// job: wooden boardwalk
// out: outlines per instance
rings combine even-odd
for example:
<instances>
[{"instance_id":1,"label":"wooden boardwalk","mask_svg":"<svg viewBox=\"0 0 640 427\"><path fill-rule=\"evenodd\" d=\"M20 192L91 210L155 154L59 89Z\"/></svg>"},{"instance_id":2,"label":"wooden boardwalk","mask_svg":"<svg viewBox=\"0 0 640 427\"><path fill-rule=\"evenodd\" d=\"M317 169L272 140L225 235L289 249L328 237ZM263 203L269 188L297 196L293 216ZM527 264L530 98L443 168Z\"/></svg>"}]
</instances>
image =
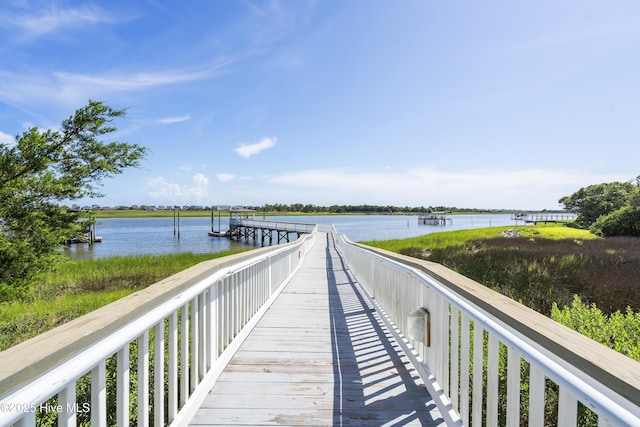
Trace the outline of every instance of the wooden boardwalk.
<instances>
[{"instance_id":1,"label":"wooden boardwalk","mask_svg":"<svg viewBox=\"0 0 640 427\"><path fill-rule=\"evenodd\" d=\"M419 377L377 315L356 289L353 278L334 249L331 234L318 233L316 242L293 279L240 348L191 422L192 426L211 425L353 425L358 426L443 425L440 414Z\"/></svg>"}]
</instances>

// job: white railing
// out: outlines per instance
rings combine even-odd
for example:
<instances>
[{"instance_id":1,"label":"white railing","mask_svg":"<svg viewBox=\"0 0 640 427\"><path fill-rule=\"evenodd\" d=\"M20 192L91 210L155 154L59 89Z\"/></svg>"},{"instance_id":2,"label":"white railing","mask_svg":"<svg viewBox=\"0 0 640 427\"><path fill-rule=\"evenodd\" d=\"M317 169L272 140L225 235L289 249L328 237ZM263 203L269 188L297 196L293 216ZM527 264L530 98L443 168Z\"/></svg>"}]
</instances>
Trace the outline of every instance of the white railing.
<instances>
[{"instance_id":1,"label":"white railing","mask_svg":"<svg viewBox=\"0 0 640 427\"><path fill-rule=\"evenodd\" d=\"M192 416L233 354L294 273L315 239L313 232L290 244L206 262L40 336L0 353L0 425L32 426L57 417L58 426L73 426L90 422L92 426L167 425L184 425Z\"/></svg>"},{"instance_id":2,"label":"white railing","mask_svg":"<svg viewBox=\"0 0 640 427\"><path fill-rule=\"evenodd\" d=\"M483 426L553 425L574 426L588 418L599 425L640 426L640 364L565 327L440 265L357 245L340 236L336 241L340 252L374 306L404 348L423 379L448 425Z\"/></svg>"},{"instance_id":3,"label":"white railing","mask_svg":"<svg viewBox=\"0 0 640 427\"><path fill-rule=\"evenodd\" d=\"M258 228L272 230L276 230L301 233L311 233L315 228L317 224L304 223L296 222L278 221L266 220L244 219L230 218L230 225L235 226L240 226Z\"/></svg>"}]
</instances>

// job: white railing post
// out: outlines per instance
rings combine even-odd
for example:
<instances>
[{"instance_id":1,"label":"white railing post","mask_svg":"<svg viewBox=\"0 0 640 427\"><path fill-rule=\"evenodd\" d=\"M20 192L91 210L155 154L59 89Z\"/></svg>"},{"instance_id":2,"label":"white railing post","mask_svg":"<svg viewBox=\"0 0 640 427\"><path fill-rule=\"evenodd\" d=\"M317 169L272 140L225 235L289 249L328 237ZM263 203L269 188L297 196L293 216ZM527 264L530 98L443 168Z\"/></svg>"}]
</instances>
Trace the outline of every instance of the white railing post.
<instances>
[{"instance_id":1,"label":"white railing post","mask_svg":"<svg viewBox=\"0 0 640 427\"><path fill-rule=\"evenodd\" d=\"M189 381L190 377L189 372L189 332L190 328L189 321L189 308L188 303L185 303L180 310L180 372L180 383L179 404L181 408L186 404L190 391Z\"/></svg>"},{"instance_id":2,"label":"white railing post","mask_svg":"<svg viewBox=\"0 0 640 427\"><path fill-rule=\"evenodd\" d=\"M116 406L116 421L118 426L129 426L130 418L129 414L130 392L130 349L128 344L119 350L116 357L117 372L116 376L117 380L116 399L118 403Z\"/></svg>"},{"instance_id":3,"label":"white railing post","mask_svg":"<svg viewBox=\"0 0 640 427\"><path fill-rule=\"evenodd\" d=\"M530 371L529 396L529 427L544 426L544 413L545 377L542 371L533 364L530 364Z\"/></svg>"},{"instance_id":4,"label":"white railing post","mask_svg":"<svg viewBox=\"0 0 640 427\"><path fill-rule=\"evenodd\" d=\"M104 359L91 371L91 426L106 427L107 410L106 405L106 365Z\"/></svg>"},{"instance_id":5,"label":"white railing post","mask_svg":"<svg viewBox=\"0 0 640 427\"><path fill-rule=\"evenodd\" d=\"M470 415L469 409L470 407L470 397L469 393L470 387L470 342L471 338L470 333L470 320L466 313L462 312L461 317L461 344L460 367L461 376L460 381L460 407L458 411L461 416L462 424L469 427Z\"/></svg>"},{"instance_id":6,"label":"white railing post","mask_svg":"<svg viewBox=\"0 0 640 427\"><path fill-rule=\"evenodd\" d=\"M207 371L212 368L217 358L217 308L216 303L217 291L216 293L217 285L216 283L207 291L207 359Z\"/></svg>"},{"instance_id":7,"label":"white railing post","mask_svg":"<svg viewBox=\"0 0 640 427\"><path fill-rule=\"evenodd\" d=\"M77 423L76 382L74 381L63 389L58 395L58 403L63 410L58 411L58 427L75 427Z\"/></svg>"},{"instance_id":8,"label":"white railing post","mask_svg":"<svg viewBox=\"0 0 640 427\"><path fill-rule=\"evenodd\" d=\"M164 426L164 358L165 354L164 349L164 320L162 320L154 327L154 397L153 401L154 423L155 426Z\"/></svg>"},{"instance_id":9,"label":"white railing post","mask_svg":"<svg viewBox=\"0 0 640 427\"><path fill-rule=\"evenodd\" d=\"M560 387L559 393L558 412L558 425L562 426L567 425L576 425L577 421L577 412L578 404L576 398L564 387Z\"/></svg>"},{"instance_id":10,"label":"white railing post","mask_svg":"<svg viewBox=\"0 0 640 427\"><path fill-rule=\"evenodd\" d=\"M196 295L190 302L190 336L191 340L190 351L190 393L194 392L199 381L199 326L199 321L198 298Z\"/></svg>"},{"instance_id":11,"label":"white railing post","mask_svg":"<svg viewBox=\"0 0 640 427\"><path fill-rule=\"evenodd\" d=\"M514 349L508 346L507 363L507 400L506 417L507 425L516 425L520 423L520 398L521 364L520 354Z\"/></svg>"},{"instance_id":12,"label":"white railing post","mask_svg":"<svg viewBox=\"0 0 640 427\"><path fill-rule=\"evenodd\" d=\"M459 386L460 382L459 367L459 363L460 359L459 355L460 347L460 343L459 339L460 333L459 327L460 321L460 312L456 307L451 307L451 340L450 349L451 353L450 358L450 381L449 394L453 407L459 411Z\"/></svg>"},{"instance_id":13,"label":"white railing post","mask_svg":"<svg viewBox=\"0 0 640 427\"><path fill-rule=\"evenodd\" d=\"M138 357L137 372L138 388L137 392L138 424L140 426L149 426L149 334L148 330L146 330L138 339Z\"/></svg>"},{"instance_id":14,"label":"white railing post","mask_svg":"<svg viewBox=\"0 0 640 427\"><path fill-rule=\"evenodd\" d=\"M178 312L174 311L168 318L167 350L168 362L167 371L168 375L167 420L169 424L174 420L178 412L178 389L179 385L178 372L178 362L179 358L178 349L178 342L179 338L178 329Z\"/></svg>"},{"instance_id":15,"label":"white railing post","mask_svg":"<svg viewBox=\"0 0 640 427\"><path fill-rule=\"evenodd\" d=\"M495 334L489 332L488 345L487 372L487 404L486 421L487 425L498 425L498 405L499 373L498 364L499 342Z\"/></svg>"},{"instance_id":16,"label":"white railing post","mask_svg":"<svg viewBox=\"0 0 640 427\"><path fill-rule=\"evenodd\" d=\"M207 338L208 323L207 322L207 310L206 297L207 291L206 291L197 297L198 305L198 332L199 362L198 369L199 373L198 376L200 382L206 374L208 361L207 350L208 345Z\"/></svg>"},{"instance_id":17,"label":"white railing post","mask_svg":"<svg viewBox=\"0 0 640 427\"><path fill-rule=\"evenodd\" d=\"M474 321L473 336L473 351L472 384L472 410L471 421L473 427L482 427L483 423L482 415L483 399L483 374L484 370L483 365L484 346L483 345L484 341L483 337L484 331L479 321Z\"/></svg>"}]
</instances>

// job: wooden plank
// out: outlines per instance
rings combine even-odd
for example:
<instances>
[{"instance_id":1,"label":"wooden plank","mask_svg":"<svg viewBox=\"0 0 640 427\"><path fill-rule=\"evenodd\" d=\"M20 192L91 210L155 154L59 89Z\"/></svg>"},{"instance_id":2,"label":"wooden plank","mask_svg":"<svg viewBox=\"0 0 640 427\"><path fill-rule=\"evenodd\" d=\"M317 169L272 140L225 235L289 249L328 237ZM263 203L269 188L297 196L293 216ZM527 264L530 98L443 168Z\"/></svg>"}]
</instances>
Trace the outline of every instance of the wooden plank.
<instances>
[{"instance_id":1,"label":"wooden plank","mask_svg":"<svg viewBox=\"0 0 640 427\"><path fill-rule=\"evenodd\" d=\"M320 234L296 275L241 347L219 378L213 389L190 425L376 425L442 425L442 420L418 375L372 310L357 292L354 283L331 245L327 245L327 235Z\"/></svg>"}]
</instances>

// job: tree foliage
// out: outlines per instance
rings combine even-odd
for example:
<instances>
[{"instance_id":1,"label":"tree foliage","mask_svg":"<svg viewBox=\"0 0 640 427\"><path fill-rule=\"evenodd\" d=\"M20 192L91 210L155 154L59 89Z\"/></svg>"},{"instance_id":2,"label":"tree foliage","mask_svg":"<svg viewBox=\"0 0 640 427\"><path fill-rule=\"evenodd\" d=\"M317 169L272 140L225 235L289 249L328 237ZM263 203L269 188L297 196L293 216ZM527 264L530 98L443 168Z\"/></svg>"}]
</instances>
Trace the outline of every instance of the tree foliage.
<instances>
[{"instance_id":1,"label":"tree foliage","mask_svg":"<svg viewBox=\"0 0 640 427\"><path fill-rule=\"evenodd\" d=\"M640 236L640 175L635 180L624 182L617 182L597 184L582 188L570 196L563 197L559 201L568 209L578 214L576 222L579 226L590 229L593 233L603 236Z\"/></svg>"},{"instance_id":2,"label":"tree foliage","mask_svg":"<svg viewBox=\"0 0 640 427\"><path fill-rule=\"evenodd\" d=\"M59 130L43 130L33 127L16 137L16 143L11 145L0 145L0 301L11 297L22 290L32 276L50 267L59 255L56 249L66 240L78 236L86 225L80 220L86 217L86 213L69 211L62 203L86 197L101 197L100 187L103 179L113 176L130 167L137 167L147 151L145 147L116 141L104 142L102 138L118 129L112 124L115 119L125 117L125 111L114 109L100 102L90 100L88 104L63 121Z\"/></svg>"},{"instance_id":3,"label":"tree foliage","mask_svg":"<svg viewBox=\"0 0 640 427\"><path fill-rule=\"evenodd\" d=\"M576 222L586 228L592 225L600 217L611 213L629 204L631 196L638 188L631 182L613 182L592 185L580 189L571 195L561 198L558 202L564 205L566 209L577 213L578 215Z\"/></svg>"},{"instance_id":4,"label":"tree foliage","mask_svg":"<svg viewBox=\"0 0 640 427\"><path fill-rule=\"evenodd\" d=\"M607 215L601 216L591 227L592 231L596 234L603 236L636 236L640 237L640 206L626 206Z\"/></svg>"}]
</instances>

